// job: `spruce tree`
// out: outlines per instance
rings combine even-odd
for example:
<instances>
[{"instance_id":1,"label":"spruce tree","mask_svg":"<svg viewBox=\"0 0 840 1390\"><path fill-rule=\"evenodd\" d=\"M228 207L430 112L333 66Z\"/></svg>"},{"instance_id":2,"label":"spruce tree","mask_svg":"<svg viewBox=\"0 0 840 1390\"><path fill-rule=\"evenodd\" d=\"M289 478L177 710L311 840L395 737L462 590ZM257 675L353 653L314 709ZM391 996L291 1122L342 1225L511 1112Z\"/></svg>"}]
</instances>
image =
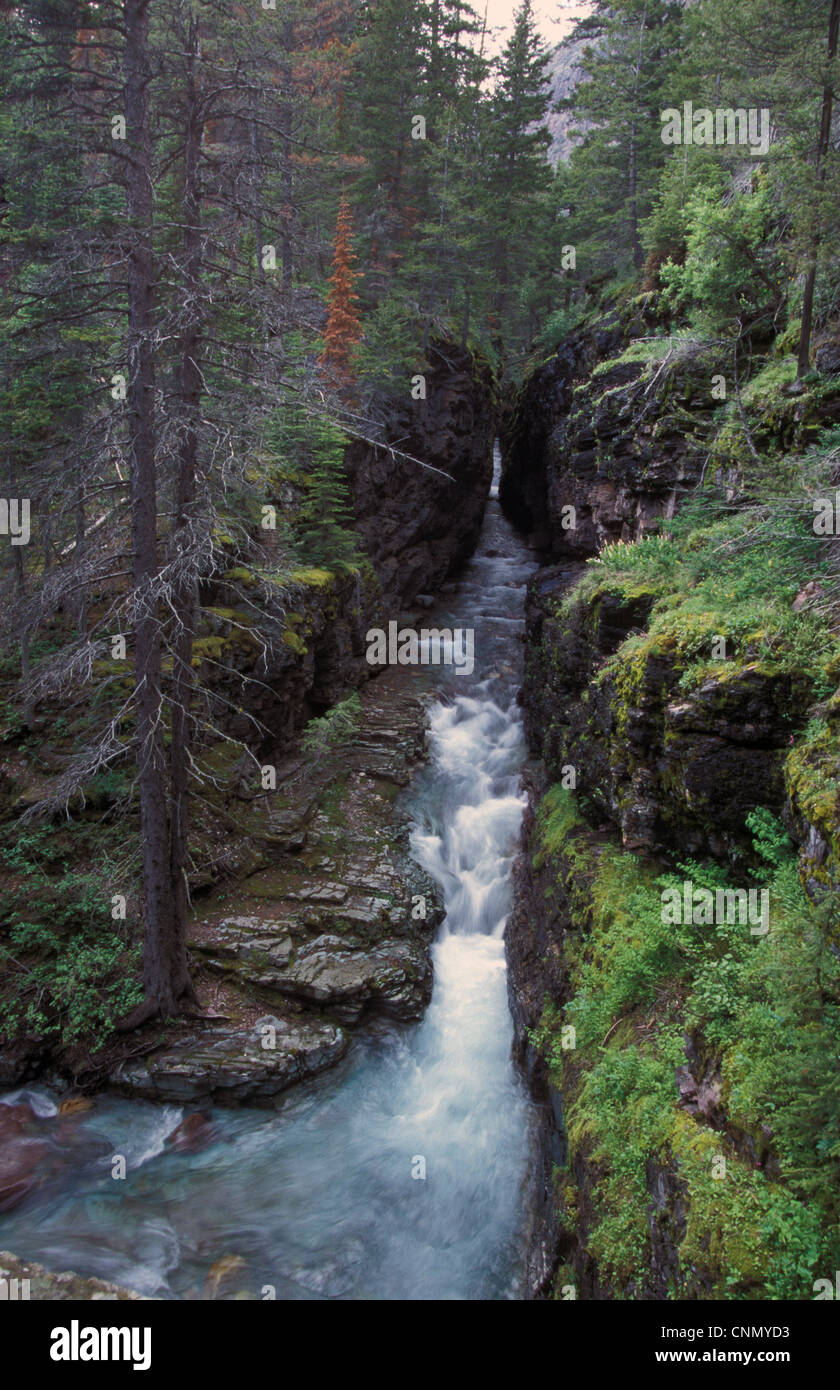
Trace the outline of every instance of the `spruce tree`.
<instances>
[{"instance_id":1,"label":"spruce tree","mask_svg":"<svg viewBox=\"0 0 840 1390\"><path fill-rule=\"evenodd\" d=\"M520 329L520 316L517 310L526 273L549 236L549 193L553 177L546 153L551 139L544 122L549 104L547 67L550 56L537 31L530 0L524 0L514 17L513 32L496 65L496 84L486 110L485 141L487 168L484 196L490 233L485 253L497 286L493 298L494 327L503 355Z\"/></svg>"},{"instance_id":2,"label":"spruce tree","mask_svg":"<svg viewBox=\"0 0 840 1390\"><path fill-rule=\"evenodd\" d=\"M305 496L299 514L299 535L302 558L310 564L330 569L353 567L359 562L359 552L355 533L350 491L344 464L344 453L348 440L339 428L327 419L315 417L308 421L306 431L310 461L305 477Z\"/></svg>"},{"instance_id":3,"label":"spruce tree","mask_svg":"<svg viewBox=\"0 0 840 1390\"><path fill-rule=\"evenodd\" d=\"M705 0L698 14L690 18L698 62L715 80L719 104L768 107L775 135L768 160L781 213L791 220L790 250L795 287L794 304L802 310L798 352L798 379L810 371L810 349L817 305L819 272L831 266L836 256L836 229L840 215L840 170L834 126L838 77L840 26L840 0L787 0L781 5L771 0L744 0L737 6L729 6L718 0Z\"/></svg>"},{"instance_id":4,"label":"spruce tree","mask_svg":"<svg viewBox=\"0 0 840 1390\"><path fill-rule=\"evenodd\" d=\"M357 307L358 297L353 289L358 275L353 266L357 259L352 247L352 214L347 200L342 195L337 216L332 272L329 278L328 313L324 336L324 347L320 359L332 377L342 384L349 384L353 375L353 362L356 346L361 336L361 327Z\"/></svg>"},{"instance_id":5,"label":"spruce tree","mask_svg":"<svg viewBox=\"0 0 840 1390\"><path fill-rule=\"evenodd\" d=\"M582 67L587 79L577 84L573 97L559 104L562 109L571 109L589 124L570 161L565 195L573 211L569 230L578 246L578 257L591 272L614 271L629 263L638 271L644 260L640 223L648 214L667 151L661 140L660 109L675 106L683 9L678 0L615 0L597 5L597 15L589 17L588 28L598 19L599 42L586 49Z\"/></svg>"}]
</instances>

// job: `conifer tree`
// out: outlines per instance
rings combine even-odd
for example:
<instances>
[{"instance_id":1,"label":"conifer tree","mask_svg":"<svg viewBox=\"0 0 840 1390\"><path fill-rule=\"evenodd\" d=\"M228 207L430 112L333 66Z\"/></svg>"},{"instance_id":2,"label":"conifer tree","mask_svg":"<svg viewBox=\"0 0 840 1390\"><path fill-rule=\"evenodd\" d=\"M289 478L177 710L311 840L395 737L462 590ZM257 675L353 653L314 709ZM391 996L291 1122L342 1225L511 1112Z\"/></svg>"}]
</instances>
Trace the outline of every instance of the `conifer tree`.
<instances>
[{"instance_id":1,"label":"conifer tree","mask_svg":"<svg viewBox=\"0 0 840 1390\"><path fill-rule=\"evenodd\" d=\"M571 232L592 271L615 270L628 261L639 270L644 259L640 229L643 218L649 213L656 184L667 154L661 139L660 109L675 106L675 76L679 61L683 7L675 0L600 0L595 16L589 16L583 32L588 33L597 19L598 43L586 49L582 65L587 80L577 84L573 97L559 104L585 119L589 127L571 156L566 196L573 209L581 208L581 216L572 218Z\"/></svg>"},{"instance_id":2,"label":"conifer tree","mask_svg":"<svg viewBox=\"0 0 840 1390\"><path fill-rule=\"evenodd\" d=\"M362 5L359 12L358 49L348 88L352 120L348 124L347 147L363 159L355 183L355 205L364 211L364 231L369 250L370 270L381 293L385 294L398 265L402 245L417 216L422 166L416 155L419 142L412 139L413 117L423 114L420 96L423 84L421 36L425 7L410 0L380 0Z\"/></svg>"},{"instance_id":3,"label":"conifer tree","mask_svg":"<svg viewBox=\"0 0 840 1390\"><path fill-rule=\"evenodd\" d=\"M122 1022L126 1028L188 1006L192 998L185 947L190 791L195 790L201 740L215 737L219 702L196 682L191 646L201 620L200 592L238 556L257 554L252 519L263 497L247 476L288 365L283 331L296 307L282 291L289 190L289 154L308 130L303 120L289 123L290 84L276 80L288 58L289 35L260 7L245 16L239 0L219 0L211 9L192 0L107 0L95 5L45 2L43 23L14 10L0 17L2 47L13 52L13 107L0 125L0 167L13 176L0 288L0 315L13 343L0 374L0 422L7 437L2 460L16 459L15 493L34 498L42 512L34 529L44 560L18 567L16 606L4 602L15 581L14 562L2 569L3 617L21 646L27 710L37 711L54 698L88 699L94 715L37 813L69 812L85 783L108 767L137 768L129 813L139 812L143 841L127 870L139 891L144 941L143 1003ZM96 669L116 633L125 633L124 668L103 683ZM58 650L29 669L29 636L48 627ZM317 267L317 250L296 235L295 251Z\"/></svg>"},{"instance_id":4,"label":"conifer tree","mask_svg":"<svg viewBox=\"0 0 840 1390\"><path fill-rule=\"evenodd\" d=\"M543 123L549 106L547 67L549 59L547 49L538 34L530 0L524 0L515 14L513 32L497 63L497 83L487 109L486 145L488 174L485 193L491 237L487 253L496 282L494 298L495 325L503 351L507 340L516 336L518 325L512 306L534 254L547 237L547 194L552 182L552 171L546 154L551 138Z\"/></svg>"},{"instance_id":5,"label":"conifer tree","mask_svg":"<svg viewBox=\"0 0 840 1390\"><path fill-rule=\"evenodd\" d=\"M324 348L320 359L338 381L348 383L352 380L354 350L361 337L361 328L357 307L358 297L353 289L358 275L353 266L357 258L352 247L352 214L346 198L342 196L337 217L332 272L329 278L328 315L324 335Z\"/></svg>"},{"instance_id":6,"label":"conifer tree","mask_svg":"<svg viewBox=\"0 0 840 1390\"><path fill-rule=\"evenodd\" d=\"M705 0L697 15L690 18L698 61L715 79L720 98L733 105L769 107L775 135L769 161L780 210L790 219L793 271L801 296L801 326L798 350L798 379L810 371L810 345L815 320L819 270L829 267L836 257L836 229L840 215L840 167L835 126L840 34L840 0L787 0L781 5L772 0L744 0L735 7L718 0Z\"/></svg>"},{"instance_id":7,"label":"conifer tree","mask_svg":"<svg viewBox=\"0 0 840 1390\"><path fill-rule=\"evenodd\" d=\"M353 515L344 459L347 438L330 420L316 417L307 422L306 434L309 445L310 461L306 477L306 495L299 513L299 533L302 558L309 563L333 568L352 565L358 562L359 552L353 528Z\"/></svg>"}]
</instances>

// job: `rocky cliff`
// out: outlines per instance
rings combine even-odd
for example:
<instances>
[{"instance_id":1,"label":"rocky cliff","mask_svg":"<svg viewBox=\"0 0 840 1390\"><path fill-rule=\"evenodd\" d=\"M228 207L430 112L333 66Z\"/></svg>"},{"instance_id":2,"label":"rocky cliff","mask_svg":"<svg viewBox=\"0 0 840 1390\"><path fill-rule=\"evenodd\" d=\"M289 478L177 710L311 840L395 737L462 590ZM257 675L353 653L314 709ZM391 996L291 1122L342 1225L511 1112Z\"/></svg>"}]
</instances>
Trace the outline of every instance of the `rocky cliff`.
<instances>
[{"instance_id":1,"label":"rocky cliff","mask_svg":"<svg viewBox=\"0 0 840 1390\"><path fill-rule=\"evenodd\" d=\"M447 341L434 341L429 348L430 369L425 373L425 397L414 401L407 382L404 399L391 398L382 411L383 444L355 443L348 449L346 461L353 489L356 524L379 580L391 616L412 603L418 594L432 594L472 553L480 531L493 471L492 456L498 410L493 377L488 364L472 352Z\"/></svg>"},{"instance_id":2,"label":"rocky cliff","mask_svg":"<svg viewBox=\"0 0 840 1390\"><path fill-rule=\"evenodd\" d=\"M790 503L760 502L750 461L755 444L780 473L837 411L840 381L828 376L803 397L781 400L757 379L738 405L716 409L708 389L715 362L661 334L656 345L645 297L582 327L525 381L507 429L502 499L513 520L539 534L554 561L529 584L523 702L531 757L525 780L530 798L515 875L515 907L506 932L516 1053L545 1114L528 1274L532 1296L564 1298L812 1297L812 1284L833 1258L830 1144L840 1111L835 1083L825 1080L825 1055L838 1055L840 928L836 873L840 794L836 779L838 642L819 595L831 558ZM766 917L746 912L765 892Z\"/></svg>"},{"instance_id":3,"label":"rocky cliff","mask_svg":"<svg viewBox=\"0 0 840 1390\"><path fill-rule=\"evenodd\" d=\"M503 468L500 497L508 515L557 558L585 558L614 540L634 541L657 528L661 517L669 517L699 481L708 452L708 434L715 405L708 388L713 368L705 356L665 345L653 374L645 340L656 326L652 296L641 296L627 305L610 308L564 340L552 356L532 369L520 388L502 438Z\"/></svg>"},{"instance_id":4,"label":"rocky cliff","mask_svg":"<svg viewBox=\"0 0 840 1390\"><path fill-rule=\"evenodd\" d=\"M447 341L432 344L424 400L390 398L379 407L382 444L357 441L346 449L345 466L351 488L356 527L366 559L351 570L302 567L267 582L259 569L235 568L209 586L203 597L204 622L193 657L202 686L213 692L226 735L282 751L312 716L321 714L377 672L365 662L367 629L398 618L410 622L415 597L433 595L472 553L480 530L492 477L497 405L493 375L485 361Z\"/></svg>"}]
</instances>

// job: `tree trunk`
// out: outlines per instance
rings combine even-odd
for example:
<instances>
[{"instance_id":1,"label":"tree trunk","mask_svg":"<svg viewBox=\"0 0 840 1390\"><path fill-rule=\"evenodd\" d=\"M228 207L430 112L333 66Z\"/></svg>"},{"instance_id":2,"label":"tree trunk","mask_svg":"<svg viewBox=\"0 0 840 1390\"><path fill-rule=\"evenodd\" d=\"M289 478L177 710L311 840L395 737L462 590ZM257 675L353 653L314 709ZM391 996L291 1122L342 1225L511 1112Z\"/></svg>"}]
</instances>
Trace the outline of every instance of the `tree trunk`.
<instances>
[{"instance_id":1,"label":"tree trunk","mask_svg":"<svg viewBox=\"0 0 840 1390\"><path fill-rule=\"evenodd\" d=\"M22 626L20 633L20 665L22 683L25 689L31 673L30 639L28 627ZM14 557L17 596L22 608L26 598L26 584L25 565L21 546L16 546L13 551ZM37 727L31 696L27 693L24 698L23 713L25 726L29 732L34 732Z\"/></svg>"},{"instance_id":2,"label":"tree trunk","mask_svg":"<svg viewBox=\"0 0 840 1390\"><path fill-rule=\"evenodd\" d=\"M128 305L129 384L127 393L133 559L133 582L138 771L142 849L142 876L144 925L143 1006L122 1025L128 1028L159 1012L165 1016L175 1013L178 1001L173 987L175 931L170 862L161 689L161 633L155 587L158 570L154 332L153 198L149 124L148 0L125 0L125 109L129 153L126 176L126 208L130 239Z\"/></svg>"},{"instance_id":3,"label":"tree trunk","mask_svg":"<svg viewBox=\"0 0 840 1390\"><path fill-rule=\"evenodd\" d=\"M288 309L292 289L293 269L292 228L293 206L293 174L291 137L292 133L292 111L293 93L291 52L294 42L294 21L287 16L284 20L282 34L283 58L281 73L284 100L280 115L282 176L281 181L282 218L281 225L281 285Z\"/></svg>"},{"instance_id":4,"label":"tree trunk","mask_svg":"<svg viewBox=\"0 0 840 1390\"><path fill-rule=\"evenodd\" d=\"M264 240L262 200L262 192L259 168L259 144L256 120L252 118L250 122L250 144L251 150L253 187L252 192L254 233L255 237L257 281L262 285L265 279L265 274L262 257Z\"/></svg>"},{"instance_id":5,"label":"tree trunk","mask_svg":"<svg viewBox=\"0 0 840 1390\"><path fill-rule=\"evenodd\" d=\"M75 537L74 562L79 569L80 575L79 584L76 600L76 609L75 618L80 637L84 636L87 624L87 599L86 588L81 576L81 567L85 548L86 534L85 494L84 481L80 480L76 491L75 514Z\"/></svg>"},{"instance_id":6,"label":"tree trunk","mask_svg":"<svg viewBox=\"0 0 840 1390\"><path fill-rule=\"evenodd\" d=\"M632 249L635 269L640 269L644 263L644 256L639 238L638 219L637 155L635 132L630 137L628 176L628 206Z\"/></svg>"},{"instance_id":7,"label":"tree trunk","mask_svg":"<svg viewBox=\"0 0 840 1390\"><path fill-rule=\"evenodd\" d=\"M813 309L820 236L818 231L814 238L804 284L801 328L797 366L797 383L810 371L810 348L813 325ZM823 87L821 118L816 160L817 183L820 188L825 182L825 159L828 149L831 131L833 96L832 84L829 76ZM832 63L837 53L840 24L840 0L832 0L829 22L827 55L828 63Z\"/></svg>"},{"instance_id":8,"label":"tree trunk","mask_svg":"<svg viewBox=\"0 0 840 1390\"><path fill-rule=\"evenodd\" d=\"M200 199L198 186L201 126L196 83L196 66L198 55L198 25L193 13L189 19L187 43L186 116L182 212L183 218L184 301L189 310L181 341L179 392L182 417L172 554L178 568L171 598L178 626L174 638L174 671L172 697L170 766L170 867L174 914L173 989L176 997L195 998L187 968L186 925L188 906L187 875L189 822L188 789L189 757L193 736L193 688L192 653L198 606L197 583L190 556L195 544L194 533L201 373L198 360L201 326L199 299L201 256Z\"/></svg>"},{"instance_id":9,"label":"tree trunk","mask_svg":"<svg viewBox=\"0 0 840 1390\"><path fill-rule=\"evenodd\" d=\"M26 571L22 545L12 548L17 599L22 612L26 601ZM28 627L22 624L19 632L21 684L26 688L31 672L30 638ZM18 496L17 470L13 454L7 454L7 467L10 498ZM24 698L24 722L28 732L34 732L37 728L31 698L27 692ZM8 389L9 376L6 372L6 388Z\"/></svg>"}]
</instances>

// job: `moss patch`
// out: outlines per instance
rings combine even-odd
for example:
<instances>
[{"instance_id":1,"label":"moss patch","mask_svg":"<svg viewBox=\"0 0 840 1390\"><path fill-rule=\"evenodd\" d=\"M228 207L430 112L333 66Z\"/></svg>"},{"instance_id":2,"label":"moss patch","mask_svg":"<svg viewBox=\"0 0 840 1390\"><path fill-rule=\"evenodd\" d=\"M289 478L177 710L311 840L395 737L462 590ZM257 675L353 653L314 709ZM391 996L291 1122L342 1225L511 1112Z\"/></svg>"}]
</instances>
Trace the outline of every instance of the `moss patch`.
<instances>
[{"instance_id":1,"label":"moss patch","mask_svg":"<svg viewBox=\"0 0 840 1390\"><path fill-rule=\"evenodd\" d=\"M568 1170L557 1175L564 1222L571 1220L612 1297L639 1297L649 1291L653 1261L652 1222L663 1223L680 1259L669 1290L674 1298L811 1298L813 1280L835 1267L840 1254L837 1198L840 1154L840 968L827 946L824 918L800 889L792 847L773 818L756 813L753 826L770 892L770 932L757 938L738 922L716 925L662 923L662 888L691 882L712 889L728 884L724 870L692 862L670 871L592 836L568 792L554 786L540 804L531 846L535 865L555 878L554 894L563 921L564 998L547 1001L534 1039L564 1097L570 1150ZM722 1126L714 1127L681 1106L676 1069L687 1066L685 1031L691 1036L695 1066L719 1077ZM770 1133L774 1160L759 1164L755 1134L766 1152ZM570 1195L575 1173L584 1175L584 1189ZM652 1205L652 1183L658 1184L658 1207Z\"/></svg>"}]
</instances>

